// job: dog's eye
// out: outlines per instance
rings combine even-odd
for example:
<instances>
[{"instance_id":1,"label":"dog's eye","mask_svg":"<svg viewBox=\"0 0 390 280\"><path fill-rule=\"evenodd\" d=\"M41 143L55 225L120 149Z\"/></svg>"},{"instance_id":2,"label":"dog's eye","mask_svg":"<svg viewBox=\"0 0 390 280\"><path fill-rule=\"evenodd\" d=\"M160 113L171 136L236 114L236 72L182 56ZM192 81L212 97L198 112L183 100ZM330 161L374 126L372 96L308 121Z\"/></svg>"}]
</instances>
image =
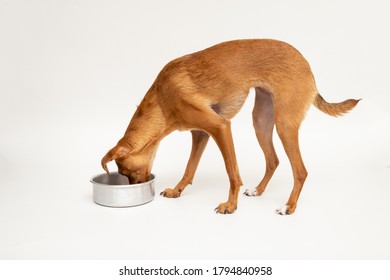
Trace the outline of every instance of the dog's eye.
<instances>
[{"instance_id":1,"label":"dog's eye","mask_svg":"<svg viewBox=\"0 0 390 280\"><path fill-rule=\"evenodd\" d=\"M123 175L126 176L128 175L129 171L125 168L118 168L118 172Z\"/></svg>"}]
</instances>

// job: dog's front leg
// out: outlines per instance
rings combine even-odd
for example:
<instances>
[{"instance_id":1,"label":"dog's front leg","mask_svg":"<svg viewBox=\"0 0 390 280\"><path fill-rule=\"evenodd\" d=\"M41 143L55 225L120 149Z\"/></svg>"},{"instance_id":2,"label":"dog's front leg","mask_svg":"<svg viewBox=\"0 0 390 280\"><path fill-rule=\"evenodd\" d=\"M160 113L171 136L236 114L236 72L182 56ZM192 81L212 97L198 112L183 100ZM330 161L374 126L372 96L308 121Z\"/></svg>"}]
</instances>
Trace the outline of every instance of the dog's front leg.
<instances>
[{"instance_id":1,"label":"dog's front leg","mask_svg":"<svg viewBox=\"0 0 390 280\"><path fill-rule=\"evenodd\" d=\"M223 156L225 164L226 169L229 177L230 183L230 189L229 194L228 201L219 205L215 210L217 213L228 214L233 213L237 208L237 203L239 190L242 185L236 158L231 130L230 121L225 119L220 119L219 123L213 127L206 128L206 129L216 142Z\"/></svg>"},{"instance_id":2,"label":"dog's front leg","mask_svg":"<svg viewBox=\"0 0 390 280\"><path fill-rule=\"evenodd\" d=\"M198 130L192 130L192 148L190 157L188 161L186 169L182 180L178 183L174 189L167 188L159 194L165 197L171 198L175 198L179 197L182 191L190 184L192 184L193 179L201 157L206 146L208 142L209 136L208 134L202 131Z\"/></svg>"}]
</instances>

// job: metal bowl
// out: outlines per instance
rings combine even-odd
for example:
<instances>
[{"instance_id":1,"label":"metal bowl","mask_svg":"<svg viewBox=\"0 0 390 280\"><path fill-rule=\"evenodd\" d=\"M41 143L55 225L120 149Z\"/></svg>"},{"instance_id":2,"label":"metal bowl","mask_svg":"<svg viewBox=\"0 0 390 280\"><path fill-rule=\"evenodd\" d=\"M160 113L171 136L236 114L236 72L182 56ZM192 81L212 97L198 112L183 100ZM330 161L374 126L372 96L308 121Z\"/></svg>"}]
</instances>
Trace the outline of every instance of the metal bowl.
<instances>
[{"instance_id":1,"label":"metal bowl","mask_svg":"<svg viewBox=\"0 0 390 280\"><path fill-rule=\"evenodd\" d=\"M150 175L149 181L137 184L129 184L128 178L116 172L109 173L109 175L105 173L94 176L90 180L93 185L93 200L100 205L112 207L130 207L144 204L152 201L155 195L155 174Z\"/></svg>"}]
</instances>

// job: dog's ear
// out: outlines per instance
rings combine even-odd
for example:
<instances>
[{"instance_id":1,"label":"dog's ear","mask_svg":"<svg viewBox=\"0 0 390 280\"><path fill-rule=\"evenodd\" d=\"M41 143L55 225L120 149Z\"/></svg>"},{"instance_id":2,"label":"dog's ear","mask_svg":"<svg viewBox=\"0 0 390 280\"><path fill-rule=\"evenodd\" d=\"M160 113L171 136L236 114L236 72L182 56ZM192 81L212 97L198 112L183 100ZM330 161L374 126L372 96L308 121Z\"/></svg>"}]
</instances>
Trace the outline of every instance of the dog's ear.
<instances>
[{"instance_id":1,"label":"dog's ear","mask_svg":"<svg viewBox=\"0 0 390 280\"><path fill-rule=\"evenodd\" d=\"M106 155L102 158L101 163L102 166L105 171L109 174L109 171L107 167L107 163L113 160L120 159L118 158L122 158L125 156L129 153L129 149L119 144L118 143L115 147L108 151Z\"/></svg>"}]
</instances>

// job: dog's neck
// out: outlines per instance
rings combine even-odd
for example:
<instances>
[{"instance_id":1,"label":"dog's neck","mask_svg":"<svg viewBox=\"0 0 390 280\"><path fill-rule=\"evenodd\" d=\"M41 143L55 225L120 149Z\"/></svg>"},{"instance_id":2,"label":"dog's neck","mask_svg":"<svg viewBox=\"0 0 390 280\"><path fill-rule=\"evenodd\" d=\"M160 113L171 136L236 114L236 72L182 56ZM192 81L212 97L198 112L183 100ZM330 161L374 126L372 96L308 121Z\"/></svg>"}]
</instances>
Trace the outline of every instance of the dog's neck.
<instances>
[{"instance_id":1,"label":"dog's neck","mask_svg":"<svg viewBox=\"0 0 390 280\"><path fill-rule=\"evenodd\" d=\"M149 151L155 151L162 138L169 134L163 112L159 104L157 95L150 90L145 96L140 105L138 106L122 139L129 147L132 153L141 153Z\"/></svg>"}]
</instances>

